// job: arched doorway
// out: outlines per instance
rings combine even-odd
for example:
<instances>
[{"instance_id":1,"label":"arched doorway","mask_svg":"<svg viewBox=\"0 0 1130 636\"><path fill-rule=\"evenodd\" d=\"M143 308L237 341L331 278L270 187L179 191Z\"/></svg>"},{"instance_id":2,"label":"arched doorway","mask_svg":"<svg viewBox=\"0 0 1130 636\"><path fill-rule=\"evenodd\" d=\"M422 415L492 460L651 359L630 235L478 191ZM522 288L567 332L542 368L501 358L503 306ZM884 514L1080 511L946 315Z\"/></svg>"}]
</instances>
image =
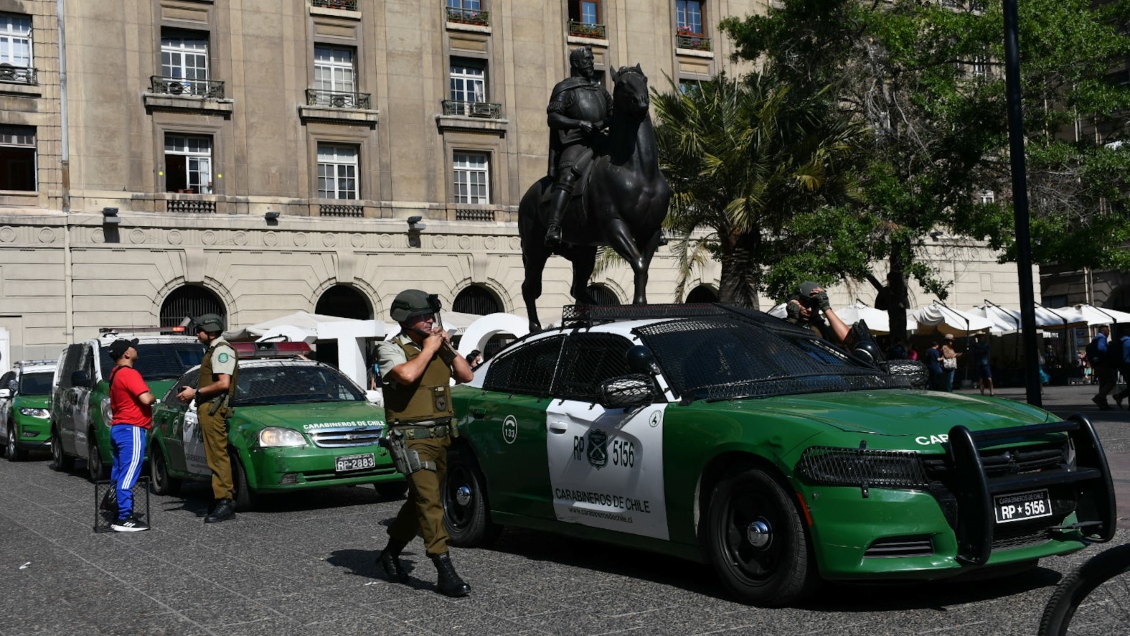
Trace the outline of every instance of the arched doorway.
<instances>
[{"instance_id":1,"label":"arched doorway","mask_svg":"<svg viewBox=\"0 0 1130 636\"><path fill-rule=\"evenodd\" d=\"M589 294L595 299L597 306L617 306L622 304L616 293L604 285L594 284L588 286Z\"/></svg>"},{"instance_id":2,"label":"arched doorway","mask_svg":"<svg viewBox=\"0 0 1130 636\"><path fill-rule=\"evenodd\" d=\"M687 296L685 302L689 304L696 303L713 303L718 301L718 295L714 290L707 286L703 285L699 285L692 290Z\"/></svg>"},{"instance_id":3,"label":"arched doorway","mask_svg":"<svg viewBox=\"0 0 1130 636\"><path fill-rule=\"evenodd\" d=\"M373 311L368 299L354 288L343 285L335 285L324 292L319 299L315 307L315 313L325 315L362 320L373 320Z\"/></svg>"},{"instance_id":4,"label":"arched doorway","mask_svg":"<svg viewBox=\"0 0 1130 636\"><path fill-rule=\"evenodd\" d=\"M159 326L163 328L180 326L186 317L196 318L204 314L217 314L223 318L226 326L227 313L223 303L217 295L202 286L194 285L185 285L176 289L167 296L162 304L159 316Z\"/></svg>"},{"instance_id":5,"label":"arched doorway","mask_svg":"<svg viewBox=\"0 0 1130 636\"><path fill-rule=\"evenodd\" d=\"M502 305L492 292L479 285L471 285L461 291L455 298L452 305L452 311L477 315L485 315L502 312Z\"/></svg>"}]
</instances>

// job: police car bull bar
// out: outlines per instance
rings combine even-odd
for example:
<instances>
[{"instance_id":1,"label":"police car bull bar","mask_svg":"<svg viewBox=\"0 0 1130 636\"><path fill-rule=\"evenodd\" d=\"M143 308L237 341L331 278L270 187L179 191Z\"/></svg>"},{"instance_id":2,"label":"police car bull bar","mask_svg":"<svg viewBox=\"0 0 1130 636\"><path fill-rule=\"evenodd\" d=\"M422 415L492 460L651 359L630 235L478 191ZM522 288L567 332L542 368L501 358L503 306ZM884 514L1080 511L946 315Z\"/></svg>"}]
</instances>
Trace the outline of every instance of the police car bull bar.
<instances>
[{"instance_id":1,"label":"police car bull bar","mask_svg":"<svg viewBox=\"0 0 1130 636\"><path fill-rule=\"evenodd\" d=\"M1057 486L1073 486L1077 523L1070 526L1052 529L1079 529L1088 541L1105 542L1113 538L1116 528L1116 505L1113 484L1106 458L1093 426L1086 417L1077 414L1065 421L973 432L961 424L952 428L948 436L949 453L957 480L955 491L960 512L956 532L958 543L958 561L973 565L982 565L988 561L992 550L996 523L994 496ZM1066 433L1074 450L1074 466L1026 473L1011 472L1002 476L988 476L979 447L1005 440L1016 442L1035 441L1060 433Z\"/></svg>"}]
</instances>

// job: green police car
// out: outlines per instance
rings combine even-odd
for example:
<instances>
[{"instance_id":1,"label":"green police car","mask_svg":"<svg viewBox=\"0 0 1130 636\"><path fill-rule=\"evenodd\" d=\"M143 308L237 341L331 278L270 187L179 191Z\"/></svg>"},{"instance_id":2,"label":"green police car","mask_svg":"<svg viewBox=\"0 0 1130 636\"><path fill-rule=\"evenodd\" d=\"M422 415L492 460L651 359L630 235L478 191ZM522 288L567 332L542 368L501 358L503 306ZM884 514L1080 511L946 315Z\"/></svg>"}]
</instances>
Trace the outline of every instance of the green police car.
<instances>
[{"instance_id":1,"label":"green police car","mask_svg":"<svg viewBox=\"0 0 1130 636\"><path fill-rule=\"evenodd\" d=\"M1041 409L1007 400L914 390L906 379L864 360L868 346L846 352L804 330L759 312L717 305L567 308L563 327L526 336L477 370L475 380L452 391L460 436L452 447L445 489L445 521L457 546L484 545L505 525L547 530L654 551L712 564L722 582L740 601L763 606L789 605L811 592L820 580L930 580L969 574L1000 574L1034 566L1040 558L1081 550L1089 541L1109 540L1115 531L1115 506L1110 474L1093 426L1081 415L1062 422Z\"/></svg>"},{"instance_id":2,"label":"green police car","mask_svg":"<svg viewBox=\"0 0 1130 636\"><path fill-rule=\"evenodd\" d=\"M385 426L384 410L368 401L365 392L338 370L327 365L294 357L309 350L304 343L233 343L240 358L233 415L228 424L236 507L242 511L254 507L256 495L372 483L383 497L394 497L404 494L407 486L385 449L378 445ZM206 460L196 407L183 404L175 397L183 386L197 386L198 366L182 375L154 407L149 459L152 490L157 494L175 494L183 480L208 481L212 477Z\"/></svg>"},{"instance_id":3,"label":"green police car","mask_svg":"<svg viewBox=\"0 0 1130 636\"><path fill-rule=\"evenodd\" d=\"M49 448L49 403L56 362L49 360L18 361L14 369L0 377L0 438L3 442L3 451L9 461L20 461L26 459L29 451L43 450Z\"/></svg>"}]
</instances>

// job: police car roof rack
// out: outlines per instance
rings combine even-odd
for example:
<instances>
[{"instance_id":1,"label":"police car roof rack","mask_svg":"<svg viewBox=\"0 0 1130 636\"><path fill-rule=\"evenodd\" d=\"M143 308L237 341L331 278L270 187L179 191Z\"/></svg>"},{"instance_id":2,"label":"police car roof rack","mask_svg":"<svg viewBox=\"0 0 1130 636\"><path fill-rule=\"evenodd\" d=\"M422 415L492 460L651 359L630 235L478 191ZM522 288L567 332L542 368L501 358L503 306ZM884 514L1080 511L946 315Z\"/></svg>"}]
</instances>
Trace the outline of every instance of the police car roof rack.
<instances>
[{"instance_id":1,"label":"police car roof rack","mask_svg":"<svg viewBox=\"0 0 1130 636\"><path fill-rule=\"evenodd\" d=\"M694 303L690 304L659 304L602 306L580 304L564 306L562 310L562 327L590 327L596 324L618 321L731 315L738 314L747 319L779 323L780 320L759 311L725 303Z\"/></svg>"},{"instance_id":2,"label":"police car roof rack","mask_svg":"<svg viewBox=\"0 0 1130 636\"><path fill-rule=\"evenodd\" d=\"M186 328L183 326L173 326L171 327L105 327L99 328L99 335L102 336L120 334L146 334L153 333L171 335L181 335L185 334Z\"/></svg>"},{"instance_id":3,"label":"police car roof rack","mask_svg":"<svg viewBox=\"0 0 1130 636\"><path fill-rule=\"evenodd\" d=\"M307 343L300 341L292 342L288 341L246 342L230 343L242 359L259 358L280 358L304 356L311 353L311 348Z\"/></svg>"},{"instance_id":4,"label":"police car roof rack","mask_svg":"<svg viewBox=\"0 0 1130 636\"><path fill-rule=\"evenodd\" d=\"M53 365L58 363L57 359L46 360L48 359L43 359L41 360L24 360L15 362L14 367L18 369L25 366Z\"/></svg>"}]
</instances>

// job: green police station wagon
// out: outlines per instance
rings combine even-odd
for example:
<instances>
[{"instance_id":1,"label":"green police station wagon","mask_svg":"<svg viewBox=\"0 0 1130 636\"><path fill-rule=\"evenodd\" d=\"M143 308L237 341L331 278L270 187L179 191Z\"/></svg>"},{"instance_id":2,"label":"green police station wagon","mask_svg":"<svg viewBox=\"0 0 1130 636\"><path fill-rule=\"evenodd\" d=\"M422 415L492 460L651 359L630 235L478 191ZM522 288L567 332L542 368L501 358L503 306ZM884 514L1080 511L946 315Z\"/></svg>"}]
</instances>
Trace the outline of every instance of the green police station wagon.
<instances>
[{"instance_id":1,"label":"green police station wagon","mask_svg":"<svg viewBox=\"0 0 1130 636\"><path fill-rule=\"evenodd\" d=\"M651 550L712 564L725 586L742 602L768 606L792 603L809 593L820 580L937 580L972 573L1001 574L1035 566L1039 558L1081 550L1089 541L1110 539L1115 529L1114 496L1107 464L1092 425L1080 415L1063 422L1041 409L1010 401L911 389L910 383L785 322L761 313L715 305L567 308L565 326L525 337L496 356L453 394L460 435L452 449L445 492L446 521L455 545L482 545L494 537L500 525L523 526Z\"/></svg>"},{"instance_id":2,"label":"green police station wagon","mask_svg":"<svg viewBox=\"0 0 1130 636\"><path fill-rule=\"evenodd\" d=\"M9 461L19 461L27 458L29 451L37 451L49 448L49 403L56 362L49 360L18 361L14 369L0 377L0 438L3 442L3 452Z\"/></svg>"},{"instance_id":3,"label":"green police station wagon","mask_svg":"<svg viewBox=\"0 0 1130 636\"><path fill-rule=\"evenodd\" d=\"M257 495L372 483L383 497L396 497L406 492L406 485L385 449L378 445L385 426L384 410L366 400L366 393L337 369L321 363L295 358L297 354L310 351L304 343L233 343L240 357L234 415L229 422L229 438L237 509L252 509ZM184 405L175 397L182 386L197 386L198 366L182 375L154 407L149 459L152 488L156 494L176 494L182 480L207 481L212 477L206 461L196 408Z\"/></svg>"}]
</instances>

